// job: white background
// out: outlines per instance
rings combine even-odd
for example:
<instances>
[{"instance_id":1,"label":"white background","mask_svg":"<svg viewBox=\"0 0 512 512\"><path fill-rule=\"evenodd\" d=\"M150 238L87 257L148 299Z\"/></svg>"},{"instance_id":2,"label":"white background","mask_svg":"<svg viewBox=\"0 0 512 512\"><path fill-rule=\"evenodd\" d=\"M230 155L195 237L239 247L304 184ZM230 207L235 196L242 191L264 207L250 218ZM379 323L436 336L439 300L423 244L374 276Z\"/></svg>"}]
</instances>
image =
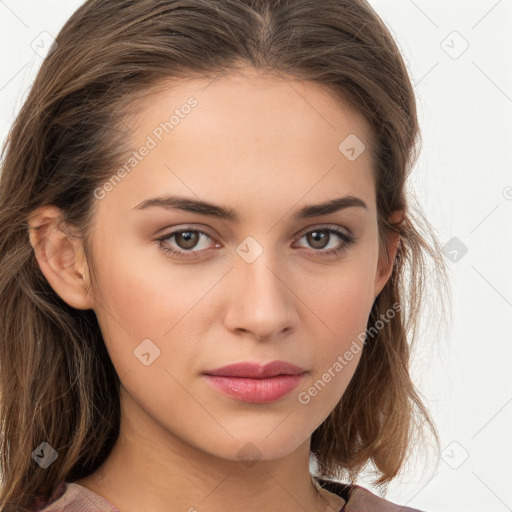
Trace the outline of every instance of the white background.
<instances>
[{"instance_id":1,"label":"white background","mask_svg":"<svg viewBox=\"0 0 512 512\"><path fill-rule=\"evenodd\" d=\"M512 385L512 236L512 0L451 1L415 0L370 0L371 4L389 27L402 50L416 91L423 137L422 153L413 173L413 186L443 245L456 236L455 244L467 246L467 253L455 262L448 259L451 275L453 308L449 328L439 333L425 329L414 362L414 377L437 423L442 438L443 456L436 467L427 468L420 459L403 478L392 485L386 497L392 501L430 512L504 512L512 509ZM75 0L0 0L0 137L3 141L42 60L32 48L43 31L56 36L67 19L82 2Z\"/></svg>"}]
</instances>

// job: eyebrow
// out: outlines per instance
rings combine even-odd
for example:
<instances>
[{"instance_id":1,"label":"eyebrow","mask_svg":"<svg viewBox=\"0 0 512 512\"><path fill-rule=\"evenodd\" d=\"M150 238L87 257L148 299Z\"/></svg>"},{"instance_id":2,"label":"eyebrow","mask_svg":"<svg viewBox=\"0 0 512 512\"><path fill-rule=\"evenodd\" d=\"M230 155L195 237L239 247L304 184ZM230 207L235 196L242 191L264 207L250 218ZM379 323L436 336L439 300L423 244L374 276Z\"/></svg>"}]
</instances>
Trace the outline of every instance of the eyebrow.
<instances>
[{"instance_id":1,"label":"eyebrow","mask_svg":"<svg viewBox=\"0 0 512 512\"><path fill-rule=\"evenodd\" d=\"M176 209L208 216L211 216L235 222L239 222L240 218L236 210L204 201L178 196L162 196L145 200L135 206L132 210L144 210L153 207L160 207L166 209ZM298 220L331 214L341 210L353 207L361 207L367 209L366 203L360 198L353 196L346 196L337 198L319 204L311 205L306 205L296 212L294 216Z\"/></svg>"}]
</instances>

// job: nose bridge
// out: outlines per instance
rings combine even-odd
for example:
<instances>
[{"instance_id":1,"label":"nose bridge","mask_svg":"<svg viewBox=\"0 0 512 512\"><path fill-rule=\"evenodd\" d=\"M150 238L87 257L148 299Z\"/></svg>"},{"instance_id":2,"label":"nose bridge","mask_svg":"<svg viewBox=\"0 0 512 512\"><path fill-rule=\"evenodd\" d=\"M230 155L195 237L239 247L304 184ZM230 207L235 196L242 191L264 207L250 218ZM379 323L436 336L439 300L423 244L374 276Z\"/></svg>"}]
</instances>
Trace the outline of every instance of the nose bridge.
<instances>
[{"instance_id":1,"label":"nose bridge","mask_svg":"<svg viewBox=\"0 0 512 512\"><path fill-rule=\"evenodd\" d=\"M236 291L230 299L230 327L251 331L261 338L270 336L292 326L294 319L292 294L286 283L286 273L280 257L275 248L259 243L254 237L248 237L235 249L238 256L235 261L235 266L232 278L237 280Z\"/></svg>"},{"instance_id":2,"label":"nose bridge","mask_svg":"<svg viewBox=\"0 0 512 512\"><path fill-rule=\"evenodd\" d=\"M244 284L243 289L247 292L252 294L251 302L255 302L254 307L256 307L258 302L262 302L262 306L269 305L276 301L279 302L286 300L283 281L279 274L283 272L282 267L280 271L279 264L280 259L275 248L271 247L269 243L265 244L265 248L252 237L248 237L237 249L240 259L237 263L237 271Z\"/></svg>"}]
</instances>

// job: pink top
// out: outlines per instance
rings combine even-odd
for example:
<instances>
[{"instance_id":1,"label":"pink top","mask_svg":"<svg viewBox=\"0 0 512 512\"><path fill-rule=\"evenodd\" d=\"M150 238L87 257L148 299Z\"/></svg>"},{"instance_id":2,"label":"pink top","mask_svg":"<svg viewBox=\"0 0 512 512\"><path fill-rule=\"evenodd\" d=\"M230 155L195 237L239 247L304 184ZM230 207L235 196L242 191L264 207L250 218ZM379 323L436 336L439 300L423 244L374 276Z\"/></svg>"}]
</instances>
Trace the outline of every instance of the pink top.
<instances>
[{"instance_id":1,"label":"pink top","mask_svg":"<svg viewBox=\"0 0 512 512\"><path fill-rule=\"evenodd\" d=\"M78 484L64 481L53 493L46 507L33 509L33 512L121 512L118 508L96 493ZM346 502L339 512L421 512L419 510L397 505L379 497L363 487L353 484L349 485L317 479L321 486L334 493L344 498Z\"/></svg>"}]
</instances>

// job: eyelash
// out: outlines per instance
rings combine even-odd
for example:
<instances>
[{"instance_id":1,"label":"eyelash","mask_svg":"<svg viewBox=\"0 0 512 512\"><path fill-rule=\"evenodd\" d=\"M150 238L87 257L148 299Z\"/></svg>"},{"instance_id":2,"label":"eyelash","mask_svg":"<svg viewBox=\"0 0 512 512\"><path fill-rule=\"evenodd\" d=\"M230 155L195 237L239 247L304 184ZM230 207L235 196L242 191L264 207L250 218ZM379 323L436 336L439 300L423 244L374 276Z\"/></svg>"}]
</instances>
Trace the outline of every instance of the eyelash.
<instances>
[{"instance_id":1,"label":"eyelash","mask_svg":"<svg viewBox=\"0 0 512 512\"><path fill-rule=\"evenodd\" d=\"M166 255L180 259L191 258L197 257L195 253L203 253L203 255L209 254L216 249L213 248L205 249L201 251L196 251L192 250L188 251L182 251L170 248L163 243L178 233L190 232L197 233L207 236L208 238L212 238L209 234L202 230L194 229L181 228L156 239L159 243L160 248ZM338 247L327 251L317 250L312 250L326 257L329 256L337 255L348 249L348 247L356 241L356 237L354 235L348 234L336 228L328 227L319 227L306 232L300 236L299 240L308 234L319 231L337 235L344 243Z\"/></svg>"}]
</instances>

